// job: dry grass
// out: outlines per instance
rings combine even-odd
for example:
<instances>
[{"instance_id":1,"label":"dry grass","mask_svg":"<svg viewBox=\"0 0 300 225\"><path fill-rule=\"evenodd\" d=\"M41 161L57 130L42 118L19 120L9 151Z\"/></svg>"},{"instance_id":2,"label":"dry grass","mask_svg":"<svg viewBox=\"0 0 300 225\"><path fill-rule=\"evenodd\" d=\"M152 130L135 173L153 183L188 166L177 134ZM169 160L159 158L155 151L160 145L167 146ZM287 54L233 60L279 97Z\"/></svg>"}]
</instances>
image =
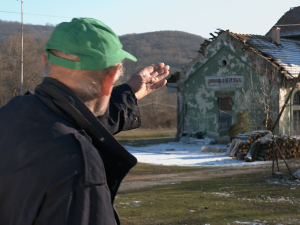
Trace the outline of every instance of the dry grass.
<instances>
[{"instance_id":1,"label":"dry grass","mask_svg":"<svg viewBox=\"0 0 300 225\"><path fill-rule=\"evenodd\" d=\"M176 129L144 129L138 128L140 129L135 129L127 131L121 132L116 135L115 136L117 140L122 141L142 140L161 139L166 139L175 138L176 134Z\"/></svg>"},{"instance_id":2,"label":"dry grass","mask_svg":"<svg viewBox=\"0 0 300 225\"><path fill-rule=\"evenodd\" d=\"M256 171L254 166L252 175L237 175L239 176L225 175L222 178L214 179L207 178L207 180L182 182L167 185L141 189L127 192L119 194L115 202L123 225L148 225L153 224L157 225L192 224L209 224L213 225L226 224L238 224L234 221L247 222L253 222L254 220L267 221L267 224L300 224L300 186L296 186L291 184L283 185L265 182L271 177L271 171L269 166L264 173ZM163 173L180 172L181 167L173 167L157 166L142 164L137 167L131 176L151 173L155 174L163 172ZM195 168L189 167L188 170L202 170L199 167ZM182 170L187 171L187 168L183 167ZM283 168L282 171L286 172Z\"/></svg>"},{"instance_id":3,"label":"dry grass","mask_svg":"<svg viewBox=\"0 0 300 225\"><path fill-rule=\"evenodd\" d=\"M138 128L140 129L136 129L119 133L119 134L115 135L116 139L122 144L125 145L140 146L144 146L152 144L165 143L173 141L175 141L176 131L176 129L155 129L157 130L151 129L144 129Z\"/></svg>"},{"instance_id":4,"label":"dry grass","mask_svg":"<svg viewBox=\"0 0 300 225\"><path fill-rule=\"evenodd\" d=\"M155 186L128 191L122 191L118 196L115 202L123 225L171 225L180 224L184 225L203 224L217 225L240 224L235 221L246 222L254 222L250 224L300 224L300 186L289 184L284 185L266 182L271 178L271 168L269 166L264 169L253 166L250 174L234 175L231 173L225 174L218 178L214 178L202 167L194 167L158 166L146 164L138 164L129 174L130 179L134 179L142 176L146 180L148 175L163 174L167 176L174 174L187 173L199 170L201 173L205 173L206 179L172 183L167 185ZM123 142L134 141L134 145L150 144L156 141L165 142L175 137L175 129L165 130L152 130L138 129L121 133L117 135L117 139ZM295 171L299 168L299 161L294 159L292 170ZM287 174L285 167L281 167L281 171ZM255 223L255 220L260 220L261 222ZM235 170L232 166L230 169ZM268 223L261 223L265 221Z\"/></svg>"}]
</instances>

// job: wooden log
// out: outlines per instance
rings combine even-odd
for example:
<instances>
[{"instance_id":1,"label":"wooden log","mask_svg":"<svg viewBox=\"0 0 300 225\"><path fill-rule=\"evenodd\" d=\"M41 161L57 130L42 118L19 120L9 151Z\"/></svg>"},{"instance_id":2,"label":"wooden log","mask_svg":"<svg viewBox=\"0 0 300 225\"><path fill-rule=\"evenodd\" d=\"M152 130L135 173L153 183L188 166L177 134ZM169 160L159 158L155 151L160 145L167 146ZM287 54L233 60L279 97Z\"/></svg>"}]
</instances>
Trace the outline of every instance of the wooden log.
<instances>
[{"instance_id":1,"label":"wooden log","mask_svg":"<svg viewBox=\"0 0 300 225\"><path fill-rule=\"evenodd\" d=\"M229 154L230 158L231 157L235 156L237 150L241 142L241 140L237 140L235 144L234 145L234 146Z\"/></svg>"},{"instance_id":2,"label":"wooden log","mask_svg":"<svg viewBox=\"0 0 300 225\"><path fill-rule=\"evenodd\" d=\"M248 153L245 158L245 161L250 162L252 162L256 160L257 158L258 151L259 149L260 141L258 141L252 144Z\"/></svg>"},{"instance_id":3,"label":"wooden log","mask_svg":"<svg viewBox=\"0 0 300 225\"><path fill-rule=\"evenodd\" d=\"M269 154L269 152L272 150L268 149L260 149L259 151L260 153Z\"/></svg>"},{"instance_id":4,"label":"wooden log","mask_svg":"<svg viewBox=\"0 0 300 225\"><path fill-rule=\"evenodd\" d=\"M232 150L232 149L237 141L237 139L236 139L232 140L232 141L229 147L227 148L226 155L229 155Z\"/></svg>"},{"instance_id":5,"label":"wooden log","mask_svg":"<svg viewBox=\"0 0 300 225\"><path fill-rule=\"evenodd\" d=\"M262 153L258 153L258 154L257 158L258 157L264 158L266 154Z\"/></svg>"}]
</instances>

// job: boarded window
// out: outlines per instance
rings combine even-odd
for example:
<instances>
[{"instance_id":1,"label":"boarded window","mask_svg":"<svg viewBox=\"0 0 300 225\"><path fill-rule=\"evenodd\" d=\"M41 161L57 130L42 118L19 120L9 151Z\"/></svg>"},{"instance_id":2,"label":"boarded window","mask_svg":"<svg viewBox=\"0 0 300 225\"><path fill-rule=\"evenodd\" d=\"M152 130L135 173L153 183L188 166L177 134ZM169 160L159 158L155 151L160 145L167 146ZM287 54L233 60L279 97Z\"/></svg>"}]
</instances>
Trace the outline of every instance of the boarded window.
<instances>
[{"instance_id":1,"label":"boarded window","mask_svg":"<svg viewBox=\"0 0 300 225\"><path fill-rule=\"evenodd\" d=\"M300 105L299 98L299 92L295 93L293 100L293 104L296 105Z\"/></svg>"},{"instance_id":2,"label":"boarded window","mask_svg":"<svg viewBox=\"0 0 300 225\"><path fill-rule=\"evenodd\" d=\"M300 133L300 111L298 110L294 110L293 113L293 135L299 135Z\"/></svg>"},{"instance_id":3,"label":"boarded window","mask_svg":"<svg viewBox=\"0 0 300 225\"><path fill-rule=\"evenodd\" d=\"M219 119L219 130L228 130L232 122L232 105L231 98L219 98L219 112L220 110Z\"/></svg>"}]
</instances>

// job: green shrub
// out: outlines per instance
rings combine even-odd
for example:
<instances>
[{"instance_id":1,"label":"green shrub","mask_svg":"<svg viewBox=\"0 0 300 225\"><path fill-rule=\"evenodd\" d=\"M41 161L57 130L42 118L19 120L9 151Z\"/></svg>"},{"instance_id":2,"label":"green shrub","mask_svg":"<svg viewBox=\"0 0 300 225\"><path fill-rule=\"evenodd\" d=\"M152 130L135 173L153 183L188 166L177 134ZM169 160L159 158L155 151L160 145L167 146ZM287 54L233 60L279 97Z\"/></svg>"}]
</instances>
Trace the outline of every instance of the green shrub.
<instances>
[{"instance_id":1,"label":"green shrub","mask_svg":"<svg viewBox=\"0 0 300 225\"><path fill-rule=\"evenodd\" d=\"M250 123L249 116L247 111L242 111L244 112L238 112L237 115L237 122L232 124L229 129L228 132L228 134L230 138L234 138L236 135L246 133L250 131Z\"/></svg>"}]
</instances>

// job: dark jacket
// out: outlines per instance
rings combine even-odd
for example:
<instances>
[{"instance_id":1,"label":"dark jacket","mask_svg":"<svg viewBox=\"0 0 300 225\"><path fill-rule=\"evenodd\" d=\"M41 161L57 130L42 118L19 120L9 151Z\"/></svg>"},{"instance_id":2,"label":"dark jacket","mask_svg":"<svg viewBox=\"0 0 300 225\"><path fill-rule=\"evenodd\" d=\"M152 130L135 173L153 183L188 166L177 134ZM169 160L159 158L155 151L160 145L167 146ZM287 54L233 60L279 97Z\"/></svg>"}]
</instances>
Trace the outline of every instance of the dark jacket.
<instances>
[{"instance_id":1,"label":"dark jacket","mask_svg":"<svg viewBox=\"0 0 300 225\"><path fill-rule=\"evenodd\" d=\"M42 84L37 87L34 94L16 97L0 109L0 225L38 225L42 224L49 225L85 225L89 224L102 225L108 225L119 224L119 219L113 207L113 202L121 181L128 172L136 163L136 159L119 144L110 133L116 133L120 131L135 128L140 125L140 118L136 98L127 84L114 88L109 109L105 115L97 119L79 98L66 86L52 78L45 78Z\"/></svg>"}]
</instances>

